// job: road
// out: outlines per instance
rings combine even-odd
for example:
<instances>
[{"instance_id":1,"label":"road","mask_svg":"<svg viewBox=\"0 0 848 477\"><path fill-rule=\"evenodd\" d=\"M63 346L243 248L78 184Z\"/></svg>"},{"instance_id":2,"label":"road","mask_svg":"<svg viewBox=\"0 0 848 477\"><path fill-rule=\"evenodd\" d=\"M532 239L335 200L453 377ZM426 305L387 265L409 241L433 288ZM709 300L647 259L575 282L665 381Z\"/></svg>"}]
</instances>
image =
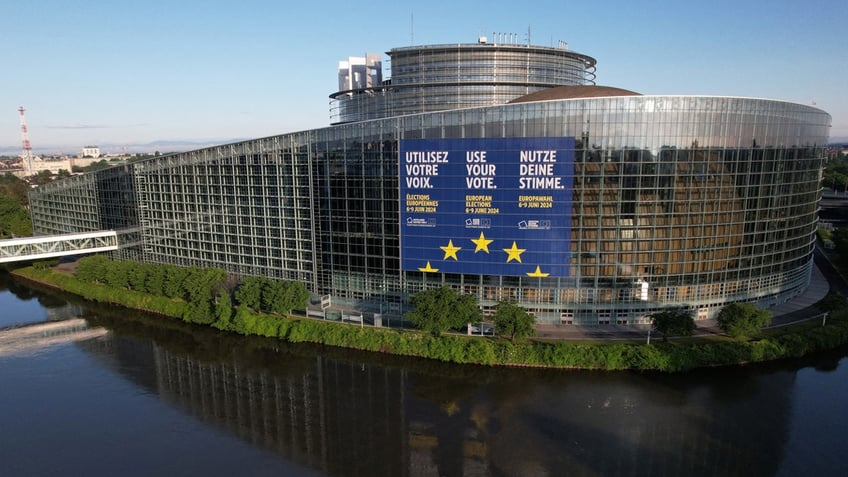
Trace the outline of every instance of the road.
<instances>
[{"instance_id":1,"label":"road","mask_svg":"<svg viewBox=\"0 0 848 477\"><path fill-rule=\"evenodd\" d=\"M821 319L822 311L813 306L831 290L838 292L848 297L848 284L835 268L821 249L817 246L814 251L814 261L815 265L809 286L805 292L786 303L771 308L773 315L772 324L767 328L774 328L812 319ZM650 325L558 325L536 324L537 337L564 340L647 340ZM694 336L705 336L723 334L714 320L698 321ZM650 339L661 339L655 332Z\"/></svg>"}]
</instances>

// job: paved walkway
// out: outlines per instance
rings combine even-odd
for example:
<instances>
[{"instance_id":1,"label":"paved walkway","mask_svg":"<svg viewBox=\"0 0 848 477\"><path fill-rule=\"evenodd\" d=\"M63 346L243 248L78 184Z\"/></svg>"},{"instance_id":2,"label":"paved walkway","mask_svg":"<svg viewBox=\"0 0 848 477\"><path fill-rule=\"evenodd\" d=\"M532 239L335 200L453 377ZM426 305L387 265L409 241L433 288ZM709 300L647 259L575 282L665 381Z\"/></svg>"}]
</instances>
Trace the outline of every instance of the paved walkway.
<instances>
[{"instance_id":1,"label":"paved walkway","mask_svg":"<svg viewBox=\"0 0 848 477\"><path fill-rule=\"evenodd\" d=\"M848 296L848 287L845 280L833 266L822 251L817 246L814 252L814 265L809 286L802 294L785 303L769 308L773 315L771 327L785 326L789 324L812 319L820 319L822 312L813 305L821 299L832 289ZM651 325L561 325L541 324L536 326L538 338L577 340L622 340L647 339ZM697 322L696 336L722 334L714 320L703 320ZM650 339L661 339L655 333Z\"/></svg>"}]
</instances>

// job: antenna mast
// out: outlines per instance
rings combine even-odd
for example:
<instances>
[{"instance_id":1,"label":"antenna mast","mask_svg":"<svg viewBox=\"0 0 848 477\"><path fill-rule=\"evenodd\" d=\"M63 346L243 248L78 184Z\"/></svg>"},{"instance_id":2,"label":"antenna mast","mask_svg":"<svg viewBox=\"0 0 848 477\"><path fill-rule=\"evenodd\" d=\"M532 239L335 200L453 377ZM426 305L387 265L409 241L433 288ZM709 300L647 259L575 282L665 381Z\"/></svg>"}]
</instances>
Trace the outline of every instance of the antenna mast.
<instances>
[{"instance_id":1,"label":"antenna mast","mask_svg":"<svg viewBox=\"0 0 848 477\"><path fill-rule=\"evenodd\" d=\"M32 157L31 146L28 134L28 131L25 118L25 110L22 105L18 110L20 116L22 147L22 153L21 157L24 163L25 173L27 176L32 175Z\"/></svg>"}]
</instances>

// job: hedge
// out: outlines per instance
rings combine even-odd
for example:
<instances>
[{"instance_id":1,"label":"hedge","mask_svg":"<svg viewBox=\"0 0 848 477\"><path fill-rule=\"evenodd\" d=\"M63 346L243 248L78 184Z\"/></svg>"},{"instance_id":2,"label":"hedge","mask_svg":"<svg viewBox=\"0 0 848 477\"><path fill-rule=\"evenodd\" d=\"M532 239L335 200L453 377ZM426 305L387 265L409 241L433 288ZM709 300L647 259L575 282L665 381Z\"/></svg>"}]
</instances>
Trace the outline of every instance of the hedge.
<instances>
[{"instance_id":1,"label":"hedge","mask_svg":"<svg viewBox=\"0 0 848 477\"><path fill-rule=\"evenodd\" d=\"M833 348L848 343L848 310L832 312L825 327L798 326L796 330L756 340L686 341L648 344L622 343L589 343L570 341L547 341L525 340L513 343L505 339L446 335L436 337L419 331L364 327L318 320L261 313L242 305L237 308L232 316L217 319L210 317L207 321L216 328L245 335L257 335L297 343L303 342L466 364L617 370L628 369L675 372L701 367L730 365L799 357L814 352ZM187 316L188 303L182 300L149 295L103 284L88 283L59 272L27 267L13 271L15 275L56 287L94 301L109 303L180 319Z\"/></svg>"}]
</instances>

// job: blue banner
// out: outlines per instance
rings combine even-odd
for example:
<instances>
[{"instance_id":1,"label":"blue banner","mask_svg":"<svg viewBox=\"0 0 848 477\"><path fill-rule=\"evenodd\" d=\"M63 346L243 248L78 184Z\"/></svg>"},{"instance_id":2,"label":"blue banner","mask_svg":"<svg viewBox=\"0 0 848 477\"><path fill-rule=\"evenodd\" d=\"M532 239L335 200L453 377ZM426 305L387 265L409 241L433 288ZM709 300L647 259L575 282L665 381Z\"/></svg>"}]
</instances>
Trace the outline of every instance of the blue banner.
<instances>
[{"instance_id":1,"label":"blue banner","mask_svg":"<svg viewBox=\"0 0 848 477\"><path fill-rule=\"evenodd\" d=\"M553 138L495 138L402 140L400 144L400 170L401 254L403 270L428 272L540 277L568 277L570 254L570 233L573 185L574 137Z\"/></svg>"}]
</instances>

